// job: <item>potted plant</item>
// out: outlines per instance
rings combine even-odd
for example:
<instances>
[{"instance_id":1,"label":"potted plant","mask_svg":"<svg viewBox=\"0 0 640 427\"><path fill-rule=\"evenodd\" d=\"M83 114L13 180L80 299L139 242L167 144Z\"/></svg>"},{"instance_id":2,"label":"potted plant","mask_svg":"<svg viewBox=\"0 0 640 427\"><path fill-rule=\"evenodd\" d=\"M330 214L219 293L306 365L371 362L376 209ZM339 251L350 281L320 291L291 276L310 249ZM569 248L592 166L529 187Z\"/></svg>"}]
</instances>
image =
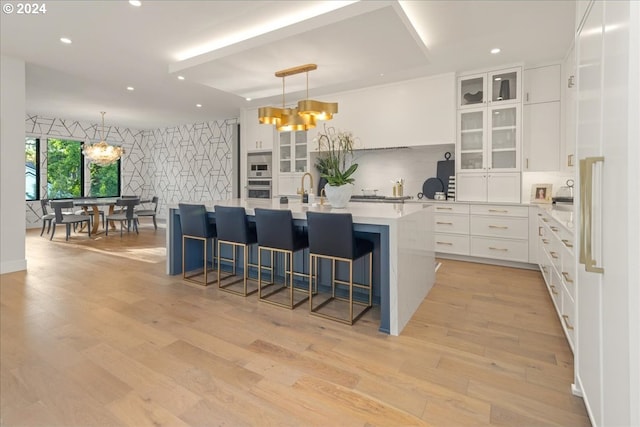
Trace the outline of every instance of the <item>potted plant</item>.
<instances>
[{"instance_id":1,"label":"potted plant","mask_svg":"<svg viewBox=\"0 0 640 427\"><path fill-rule=\"evenodd\" d=\"M316 166L320 172L320 177L326 179L325 192L332 207L339 208L344 208L348 202L353 192L353 185L354 179L352 176L357 169L358 164L353 162L353 153L355 138L351 132L345 132L337 131L332 127L327 128L325 124L324 132L320 132L314 140L318 145L319 154L316 162Z\"/></svg>"}]
</instances>

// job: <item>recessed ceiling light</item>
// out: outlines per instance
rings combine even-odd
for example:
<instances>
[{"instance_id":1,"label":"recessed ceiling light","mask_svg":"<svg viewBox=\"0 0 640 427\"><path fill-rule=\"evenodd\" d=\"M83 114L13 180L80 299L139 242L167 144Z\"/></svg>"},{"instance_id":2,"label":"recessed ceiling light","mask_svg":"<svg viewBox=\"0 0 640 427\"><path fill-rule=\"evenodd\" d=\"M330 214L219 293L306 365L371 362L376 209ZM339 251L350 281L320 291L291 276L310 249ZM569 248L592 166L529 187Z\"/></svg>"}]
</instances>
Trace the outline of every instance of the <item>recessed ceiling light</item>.
<instances>
[{"instance_id":1,"label":"recessed ceiling light","mask_svg":"<svg viewBox=\"0 0 640 427\"><path fill-rule=\"evenodd\" d=\"M178 78L176 79L181 80L185 80L185 77L181 75L180 75L176 77Z\"/></svg>"},{"instance_id":2,"label":"recessed ceiling light","mask_svg":"<svg viewBox=\"0 0 640 427\"><path fill-rule=\"evenodd\" d=\"M136 0L129 0L129 4L133 6L140 7L142 3L140 2L142 1Z\"/></svg>"},{"instance_id":3,"label":"recessed ceiling light","mask_svg":"<svg viewBox=\"0 0 640 427\"><path fill-rule=\"evenodd\" d=\"M128 86L126 89L129 91L133 91L135 90L134 87Z\"/></svg>"},{"instance_id":4,"label":"recessed ceiling light","mask_svg":"<svg viewBox=\"0 0 640 427\"><path fill-rule=\"evenodd\" d=\"M495 48L491 49L490 53L493 54L497 54L501 52L501 49L499 48Z\"/></svg>"},{"instance_id":5,"label":"recessed ceiling light","mask_svg":"<svg viewBox=\"0 0 640 427\"><path fill-rule=\"evenodd\" d=\"M384 73L380 73L379 76L382 77L384 76Z\"/></svg>"},{"instance_id":6,"label":"recessed ceiling light","mask_svg":"<svg viewBox=\"0 0 640 427\"><path fill-rule=\"evenodd\" d=\"M196 104L197 109L198 108L201 108L202 106L202 104Z\"/></svg>"},{"instance_id":7,"label":"recessed ceiling light","mask_svg":"<svg viewBox=\"0 0 640 427\"><path fill-rule=\"evenodd\" d=\"M66 44L70 44L72 43L71 39L65 37L61 37L60 40L62 43Z\"/></svg>"},{"instance_id":8,"label":"recessed ceiling light","mask_svg":"<svg viewBox=\"0 0 640 427\"><path fill-rule=\"evenodd\" d=\"M244 99L246 99L246 101L250 101L253 99L249 97L248 97Z\"/></svg>"}]
</instances>

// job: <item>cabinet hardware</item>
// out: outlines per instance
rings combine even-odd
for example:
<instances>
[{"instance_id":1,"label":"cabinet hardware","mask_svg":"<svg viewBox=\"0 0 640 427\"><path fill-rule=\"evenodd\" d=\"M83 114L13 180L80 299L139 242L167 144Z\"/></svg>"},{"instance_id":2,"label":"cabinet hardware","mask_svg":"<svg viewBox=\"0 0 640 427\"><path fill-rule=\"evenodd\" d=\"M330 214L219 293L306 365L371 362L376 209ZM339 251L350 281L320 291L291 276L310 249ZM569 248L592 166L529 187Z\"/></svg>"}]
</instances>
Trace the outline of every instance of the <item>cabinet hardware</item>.
<instances>
[{"instance_id":1,"label":"cabinet hardware","mask_svg":"<svg viewBox=\"0 0 640 427\"><path fill-rule=\"evenodd\" d=\"M528 103L529 99L529 93L526 93L526 100Z\"/></svg>"},{"instance_id":2,"label":"cabinet hardware","mask_svg":"<svg viewBox=\"0 0 640 427\"><path fill-rule=\"evenodd\" d=\"M454 244L450 242L443 242L437 241L436 244L445 245L453 246L452 245Z\"/></svg>"},{"instance_id":3,"label":"cabinet hardware","mask_svg":"<svg viewBox=\"0 0 640 427\"><path fill-rule=\"evenodd\" d=\"M490 225L487 227L494 229L508 229L508 226L502 226Z\"/></svg>"},{"instance_id":4,"label":"cabinet hardware","mask_svg":"<svg viewBox=\"0 0 640 427\"><path fill-rule=\"evenodd\" d=\"M530 159L526 158L526 169L529 169L529 160Z\"/></svg>"},{"instance_id":5,"label":"cabinet hardware","mask_svg":"<svg viewBox=\"0 0 640 427\"><path fill-rule=\"evenodd\" d=\"M572 75L568 77L568 82L567 84L568 88L572 88L575 84L575 77L576 76Z\"/></svg>"},{"instance_id":6,"label":"cabinet hardware","mask_svg":"<svg viewBox=\"0 0 640 427\"><path fill-rule=\"evenodd\" d=\"M558 228L553 226L550 226L550 229L555 232L558 232Z\"/></svg>"},{"instance_id":7,"label":"cabinet hardware","mask_svg":"<svg viewBox=\"0 0 640 427\"><path fill-rule=\"evenodd\" d=\"M562 239L561 241L563 242L565 246L569 248L573 248L573 245L566 239Z\"/></svg>"},{"instance_id":8,"label":"cabinet hardware","mask_svg":"<svg viewBox=\"0 0 640 427\"><path fill-rule=\"evenodd\" d=\"M507 248L503 248L489 247L490 250L501 251L507 252L508 250Z\"/></svg>"},{"instance_id":9,"label":"cabinet hardware","mask_svg":"<svg viewBox=\"0 0 640 427\"><path fill-rule=\"evenodd\" d=\"M550 241L546 239L542 239L542 240L544 244L548 244L549 242Z\"/></svg>"},{"instance_id":10,"label":"cabinet hardware","mask_svg":"<svg viewBox=\"0 0 640 427\"><path fill-rule=\"evenodd\" d=\"M543 222L546 222L544 223L548 222L548 219L547 218L542 218Z\"/></svg>"},{"instance_id":11,"label":"cabinet hardware","mask_svg":"<svg viewBox=\"0 0 640 427\"><path fill-rule=\"evenodd\" d=\"M436 207L437 210L451 210L454 208L448 207Z\"/></svg>"},{"instance_id":12,"label":"cabinet hardware","mask_svg":"<svg viewBox=\"0 0 640 427\"><path fill-rule=\"evenodd\" d=\"M492 209L489 209L489 212L498 213L507 213L510 211L506 210Z\"/></svg>"},{"instance_id":13,"label":"cabinet hardware","mask_svg":"<svg viewBox=\"0 0 640 427\"><path fill-rule=\"evenodd\" d=\"M436 221L436 224L441 225L453 225L453 223L449 222L442 222L438 221L437 223Z\"/></svg>"},{"instance_id":14,"label":"cabinet hardware","mask_svg":"<svg viewBox=\"0 0 640 427\"><path fill-rule=\"evenodd\" d=\"M556 252L552 251L550 251L550 255L551 255L553 259L559 259L559 257L558 257Z\"/></svg>"},{"instance_id":15,"label":"cabinet hardware","mask_svg":"<svg viewBox=\"0 0 640 427\"><path fill-rule=\"evenodd\" d=\"M569 277L569 273L567 272L563 272L561 273L567 283L573 283L574 281Z\"/></svg>"},{"instance_id":16,"label":"cabinet hardware","mask_svg":"<svg viewBox=\"0 0 640 427\"><path fill-rule=\"evenodd\" d=\"M542 217L542 214L540 213L538 213L537 216Z\"/></svg>"},{"instance_id":17,"label":"cabinet hardware","mask_svg":"<svg viewBox=\"0 0 640 427\"><path fill-rule=\"evenodd\" d=\"M543 235L542 232L542 228L544 227L539 226L538 229L538 236L542 236Z\"/></svg>"},{"instance_id":18,"label":"cabinet hardware","mask_svg":"<svg viewBox=\"0 0 640 427\"><path fill-rule=\"evenodd\" d=\"M572 167L574 166L574 156L573 154L569 154L567 157L567 166Z\"/></svg>"},{"instance_id":19,"label":"cabinet hardware","mask_svg":"<svg viewBox=\"0 0 640 427\"><path fill-rule=\"evenodd\" d=\"M574 327L570 325L569 320L569 316L567 315L562 315L562 317L566 326L568 330L574 330Z\"/></svg>"},{"instance_id":20,"label":"cabinet hardware","mask_svg":"<svg viewBox=\"0 0 640 427\"><path fill-rule=\"evenodd\" d=\"M558 295L558 291L557 293L556 288L554 285L549 286L551 287L551 290L554 295Z\"/></svg>"}]
</instances>

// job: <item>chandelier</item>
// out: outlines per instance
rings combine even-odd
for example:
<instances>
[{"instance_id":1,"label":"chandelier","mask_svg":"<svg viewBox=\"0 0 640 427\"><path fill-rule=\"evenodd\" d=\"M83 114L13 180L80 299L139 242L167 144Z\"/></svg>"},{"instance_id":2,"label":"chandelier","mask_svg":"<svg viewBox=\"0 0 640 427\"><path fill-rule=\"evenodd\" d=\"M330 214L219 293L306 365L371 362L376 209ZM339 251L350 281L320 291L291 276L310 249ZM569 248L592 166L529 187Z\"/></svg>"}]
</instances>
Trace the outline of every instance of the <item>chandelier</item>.
<instances>
[{"instance_id":1,"label":"chandelier","mask_svg":"<svg viewBox=\"0 0 640 427\"><path fill-rule=\"evenodd\" d=\"M259 118L259 122L263 124L271 124L275 125L278 131L293 131L308 130L314 128L317 120L331 120L334 114L338 112L338 104L318 101L309 99L308 88L308 72L318 69L316 64L307 64L275 72L275 76L282 78L283 95L282 96L282 108L274 107L261 107L258 112ZM299 101L296 108L285 108L285 77L306 72L306 99Z\"/></svg>"},{"instance_id":2,"label":"chandelier","mask_svg":"<svg viewBox=\"0 0 640 427\"><path fill-rule=\"evenodd\" d=\"M102 118L102 125L100 142L91 144L84 144L83 155L87 158L89 162L101 166L105 166L110 165L118 161L125 152L123 147L119 146L111 145L104 140L104 118L105 112L101 112Z\"/></svg>"}]
</instances>

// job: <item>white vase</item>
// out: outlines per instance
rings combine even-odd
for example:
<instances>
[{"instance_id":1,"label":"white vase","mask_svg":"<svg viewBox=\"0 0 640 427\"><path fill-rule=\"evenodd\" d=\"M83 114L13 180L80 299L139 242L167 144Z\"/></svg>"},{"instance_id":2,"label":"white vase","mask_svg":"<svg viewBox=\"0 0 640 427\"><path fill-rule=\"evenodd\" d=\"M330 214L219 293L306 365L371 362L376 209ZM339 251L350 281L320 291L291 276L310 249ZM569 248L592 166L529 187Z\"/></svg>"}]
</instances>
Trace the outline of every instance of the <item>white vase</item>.
<instances>
[{"instance_id":1,"label":"white vase","mask_svg":"<svg viewBox=\"0 0 640 427\"><path fill-rule=\"evenodd\" d=\"M354 185L352 184L347 184L339 186L331 186L330 184L326 184L324 188L328 200L330 204L333 208L345 208L351 197L353 193Z\"/></svg>"}]
</instances>

